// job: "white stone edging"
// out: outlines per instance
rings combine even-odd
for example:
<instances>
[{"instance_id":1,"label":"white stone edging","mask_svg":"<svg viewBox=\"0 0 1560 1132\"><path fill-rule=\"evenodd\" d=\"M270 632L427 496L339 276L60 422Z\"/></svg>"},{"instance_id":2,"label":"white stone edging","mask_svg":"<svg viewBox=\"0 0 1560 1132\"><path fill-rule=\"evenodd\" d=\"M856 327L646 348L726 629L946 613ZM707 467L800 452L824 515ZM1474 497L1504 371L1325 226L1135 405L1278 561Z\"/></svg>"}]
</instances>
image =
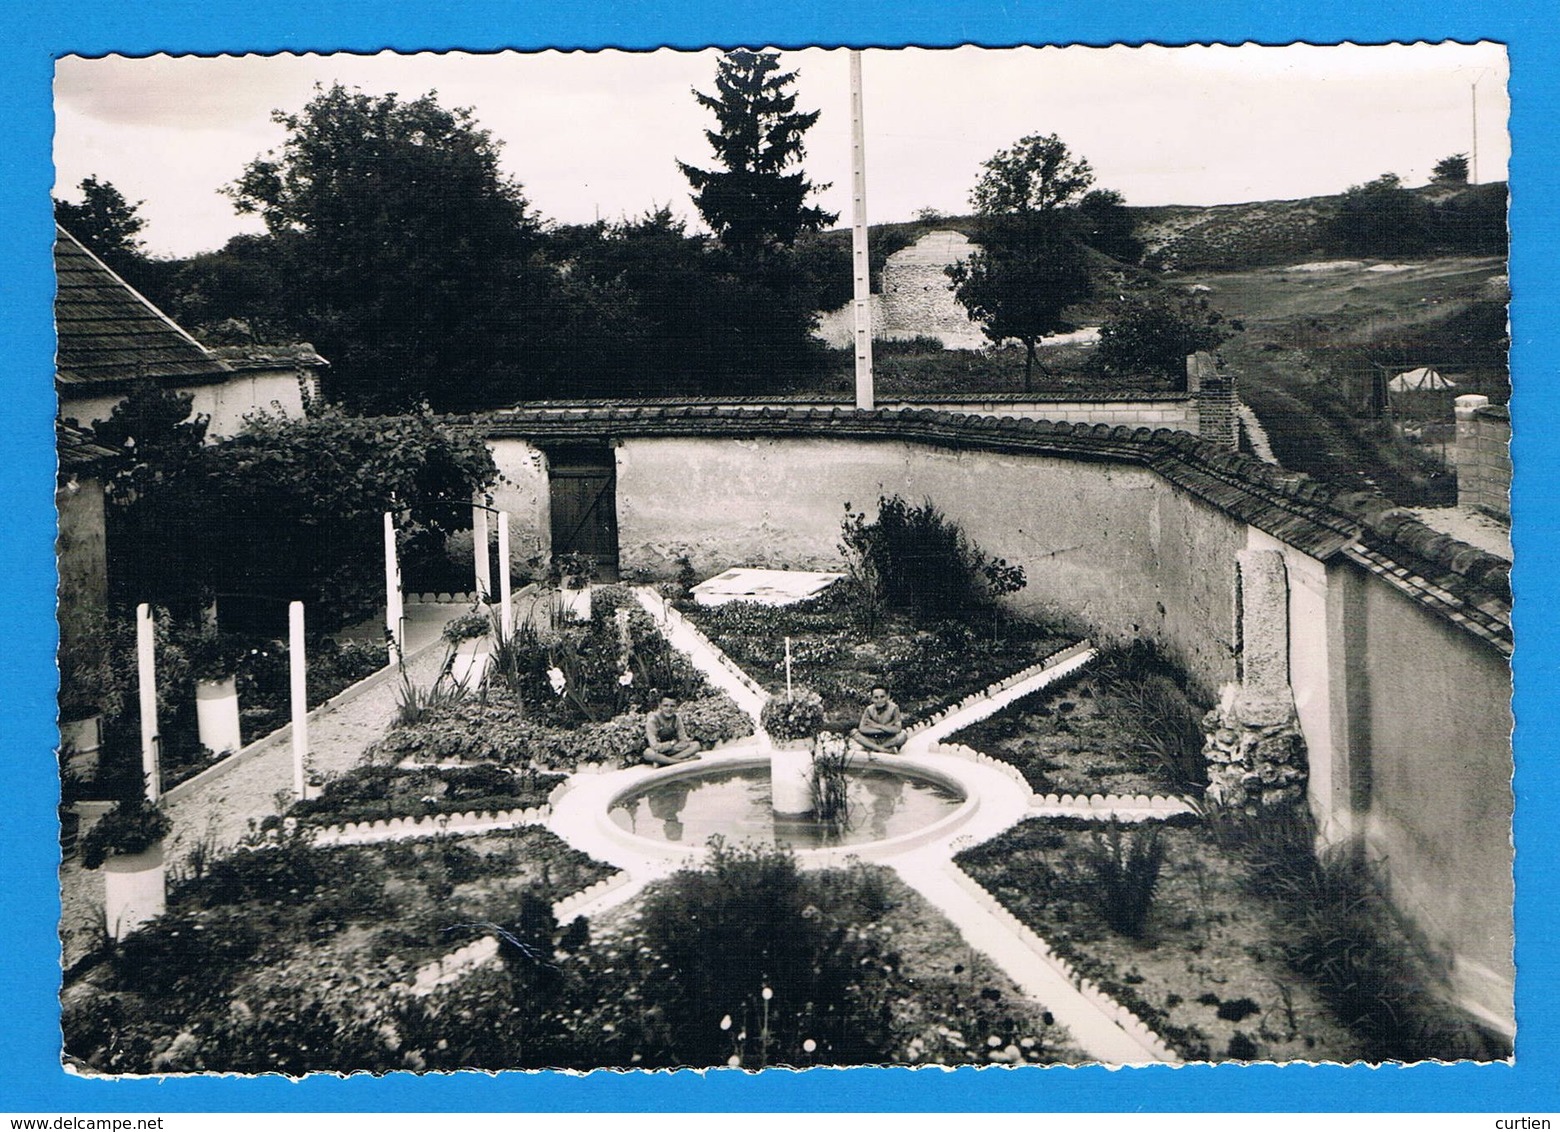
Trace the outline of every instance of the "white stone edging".
<instances>
[{"instance_id":1,"label":"white stone edging","mask_svg":"<svg viewBox=\"0 0 1560 1132\"><path fill-rule=\"evenodd\" d=\"M379 819L320 828L314 839L314 844L328 846L369 844L397 840L480 833L529 825L544 825L551 814L551 805L544 802L542 806L500 811L476 811Z\"/></svg>"},{"instance_id":2,"label":"white stone edging","mask_svg":"<svg viewBox=\"0 0 1560 1132\"><path fill-rule=\"evenodd\" d=\"M1110 1019L1157 1061L1179 1062L1184 1059L1168 1046L1158 1034L1130 1010L1118 1002L1094 982L1082 976L1070 962L1055 952L1037 933L1003 905L997 898L955 864L950 864L950 871L955 882L962 888L990 914L1016 935L1034 954L1064 977L1094 1006Z\"/></svg>"},{"instance_id":3,"label":"white stone edging","mask_svg":"<svg viewBox=\"0 0 1560 1132\"><path fill-rule=\"evenodd\" d=\"M1181 815L1195 815L1199 811L1184 797L1156 795L1109 795L1035 794L1028 817L1071 817L1092 820L1118 820L1137 821L1158 820Z\"/></svg>"},{"instance_id":4,"label":"white stone edging","mask_svg":"<svg viewBox=\"0 0 1560 1132\"><path fill-rule=\"evenodd\" d=\"M579 909L592 903L601 897L620 888L632 880L632 874L626 870L619 870L612 875L562 899L553 906L553 917L560 926L566 926L578 913Z\"/></svg>"},{"instance_id":5,"label":"white stone edging","mask_svg":"<svg viewBox=\"0 0 1560 1132\"><path fill-rule=\"evenodd\" d=\"M1044 659L967 696L907 728L912 740L928 733L931 742L986 718L1017 700L1039 691L1065 676L1087 666L1099 655L1091 642L1086 639L1062 649Z\"/></svg>"}]
</instances>

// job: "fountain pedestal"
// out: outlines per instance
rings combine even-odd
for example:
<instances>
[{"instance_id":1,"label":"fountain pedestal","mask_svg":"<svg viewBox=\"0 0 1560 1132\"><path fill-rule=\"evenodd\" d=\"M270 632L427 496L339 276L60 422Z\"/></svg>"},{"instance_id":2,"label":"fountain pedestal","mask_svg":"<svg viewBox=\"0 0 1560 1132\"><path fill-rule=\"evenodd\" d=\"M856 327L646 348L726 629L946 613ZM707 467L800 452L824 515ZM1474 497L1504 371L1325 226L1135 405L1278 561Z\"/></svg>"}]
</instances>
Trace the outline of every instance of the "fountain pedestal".
<instances>
[{"instance_id":1,"label":"fountain pedestal","mask_svg":"<svg viewBox=\"0 0 1560 1132\"><path fill-rule=\"evenodd\" d=\"M812 739L775 741L770 758L772 808L776 814L799 815L811 812L813 808L812 785Z\"/></svg>"}]
</instances>

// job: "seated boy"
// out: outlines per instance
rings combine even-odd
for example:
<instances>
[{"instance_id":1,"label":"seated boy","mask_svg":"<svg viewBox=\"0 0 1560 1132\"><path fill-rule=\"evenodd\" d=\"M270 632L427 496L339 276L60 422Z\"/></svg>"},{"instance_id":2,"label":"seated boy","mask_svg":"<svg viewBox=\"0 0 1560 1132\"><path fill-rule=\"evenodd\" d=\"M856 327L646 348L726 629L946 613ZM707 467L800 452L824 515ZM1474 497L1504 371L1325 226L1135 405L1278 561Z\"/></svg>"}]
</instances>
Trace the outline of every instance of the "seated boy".
<instances>
[{"instance_id":1,"label":"seated boy","mask_svg":"<svg viewBox=\"0 0 1560 1132\"><path fill-rule=\"evenodd\" d=\"M897 753L909 737L904 727L899 707L890 699L886 687L876 685L871 692L871 701L863 711L858 728L851 733L851 739L859 746L869 751L881 753Z\"/></svg>"},{"instance_id":2,"label":"seated boy","mask_svg":"<svg viewBox=\"0 0 1560 1132\"><path fill-rule=\"evenodd\" d=\"M645 727L647 746L643 756L645 762L659 766L668 766L695 758L701 748L698 742L689 738L677 709L679 701L672 694L661 697L659 710L647 716Z\"/></svg>"}]
</instances>

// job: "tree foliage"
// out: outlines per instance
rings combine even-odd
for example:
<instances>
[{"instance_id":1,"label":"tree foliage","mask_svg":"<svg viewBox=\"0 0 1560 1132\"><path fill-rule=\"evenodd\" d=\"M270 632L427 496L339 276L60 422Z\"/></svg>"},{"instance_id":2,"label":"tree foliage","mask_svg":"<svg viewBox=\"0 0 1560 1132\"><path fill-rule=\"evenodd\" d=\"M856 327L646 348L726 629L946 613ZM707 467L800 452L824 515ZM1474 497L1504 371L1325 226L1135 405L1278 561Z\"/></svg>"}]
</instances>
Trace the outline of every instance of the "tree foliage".
<instances>
[{"instance_id":1,"label":"tree foliage","mask_svg":"<svg viewBox=\"0 0 1560 1132\"><path fill-rule=\"evenodd\" d=\"M499 168L498 145L466 109L445 110L431 93L406 102L391 94L376 96L336 85L317 91L301 112L272 114L288 134L280 152L258 157L227 191L240 212L260 215L274 241L275 267L285 276L288 321L330 358L329 389L355 409L377 411L409 408L424 399L440 408L462 408L488 399L497 388L525 393L522 369L531 302L542 284L528 268L538 228L519 185Z\"/></svg>"},{"instance_id":2,"label":"tree foliage","mask_svg":"<svg viewBox=\"0 0 1560 1132\"><path fill-rule=\"evenodd\" d=\"M1015 338L1026 346L1024 388L1030 391L1038 341L1047 334L1073 329L1065 310L1088 296L1091 289L1089 263L1079 236L1079 221L1073 209L1094 182L1093 173L1087 161L1074 157L1056 134L1026 136L1010 149L1002 150L986 162L971 197L979 219L974 238L981 250L947 269L956 297L994 343ZM1101 197L1094 206L1099 211L1113 202Z\"/></svg>"},{"instance_id":3,"label":"tree foliage","mask_svg":"<svg viewBox=\"0 0 1560 1132\"><path fill-rule=\"evenodd\" d=\"M1185 378L1187 357L1199 351L1214 351L1240 327L1238 323L1225 323L1222 314L1203 298L1177 297L1161 291L1123 295L1115 302L1100 328L1100 339L1093 361L1107 373L1128 376L1152 376L1181 380Z\"/></svg>"},{"instance_id":4,"label":"tree foliage","mask_svg":"<svg viewBox=\"0 0 1560 1132\"><path fill-rule=\"evenodd\" d=\"M386 418L352 417L332 408L308 420L268 415L252 416L237 437L191 451L169 444L161 447L177 457L141 473L133 492L116 492L111 534L116 546L115 597L123 604L147 601L184 611L213 593L263 603L274 615L284 601L303 600L311 606L311 624L330 627L371 611L383 599L382 513L392 510L414 525L429 516L446 516L492 482L496 474L488 447L474 431L446 423L425 410Z\"/></svg>"},{"instance_id":5,"label":"tree foliage","mask_svg":"<svg viewBox=\"0 0 1560 1132\"><path fill-rule=\"evenodd\" d=\"M142 202L130 203L113 184L91 175L80 182L78 187L83 199L78 203L55 199L54 204L55 220L91 251L106 262L144 255L144 245L139 236L146 223L137 211Z\"/></svg>"},{"instance_id":6,"label":"tree foliage","mask_svg":"<svg viewBox=\"0 0 1560 1132\"><path fill-rule=\"evenodd\" d=\"M1087 245L1124 262L1135 263L1141 259L1145 244L1136 236L1136 222L1119 192L1107 189L1094 189L1085 194L1076 206L1079 236Z\"/></svg>"},{"instance_id":7,"label":"tree foliage","mask_svg":"<svg viewBox=\"0 0 1560 1132\"><path fill-rule=\"evenodd\" d=\"M1042 214L987 219L980 232L981 250L946 269L954 284L955 297L983 327L984 334L994 342L1017 338L1026 348L1024 388L1029 391L1037 358L1037 342L1046 335L1074 329L1065 312L1090 294L1091 279L1087 257L1070 224L1061 216Z\"/></svg>"},{"instance_id":8,"label":"tree foliage","mask_svg":"<svg viewBox=\"0 0 1560 1132\"><path fill-rule=\"evenodd\" d=\"M972 194L972 203L980 216L1024 215L1054 211L1078 202L1094 183L1093 170L1086 160L1073 157L1065 143L1056 134L1025 136L1010 149L1000 150L981 166L985 170Z\"/></svg>"},{"instance_id":9,"label":"tree foliage","mask_svg":"<svg viewBox=\"0 0 1560 1132\"><path fill-rule=\"evenodd\" d=\"M705 134L723 170L707 170L679 161L679 167L692 186L694 204L724 247L748 256L792 245L800 234L818 231L837 220L837 216L805 202L828 185L813 185L798 166L805 156L804 135L818 121L819 111L798 112L795 94L789 91L797 73L781 71L778 54L737 50L725 54L718 62L714 95L693 91L698 104L716 115L717 127Z\"/></svg>"},{"instance_id":10,"label":"tree foliage","mask_svg":"<svg viewBox=\"0 0 1560 1132\"><path fill-rule=\"evenodd\" d=\"M1335 247L1350 254L1387 256L1421 254L1431 246L1434 233L1434 211L1428 203L1402 185L1400 177L1389 172L1367 183L1350 187L1340 199L1328 224L1328 233Z\"/></svg>"},{"instance_id":11,"label":"tree foliage","mask_svg":"<svg viewBox=\"0 0 1560 1132\"><path fill-rule=\"evenodd\" d=\"M1469 162L1467 154L1459 153L1445 157L1436 163L1432 172L1432 182L1440 184L1467 184L1469 177Z\"/></svg>"}]
</instances>

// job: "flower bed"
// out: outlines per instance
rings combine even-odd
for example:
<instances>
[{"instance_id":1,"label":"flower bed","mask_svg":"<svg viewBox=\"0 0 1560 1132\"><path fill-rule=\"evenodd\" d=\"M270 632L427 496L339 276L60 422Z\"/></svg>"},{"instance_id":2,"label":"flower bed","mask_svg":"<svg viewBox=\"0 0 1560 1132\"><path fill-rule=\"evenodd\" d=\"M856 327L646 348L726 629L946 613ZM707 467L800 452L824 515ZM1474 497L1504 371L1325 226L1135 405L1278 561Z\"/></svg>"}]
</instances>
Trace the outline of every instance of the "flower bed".
<instances>
[{"instance_id":1,"label":"flower bed","mask_svg":"<svg viewBox=\"0 0 1560 1132\"><path fill-rule=\"evenodd\" d=\"M502 689L492 689L484 698L468 698L434 708L416 724L396 726L370 750L368 757L377 762L493 762L512 767L570 771L585 763L616 765L636 762L645 747L645 711L633 709L603 721L561 726L542 720L528 702ZM711 691L683 704L679 710L689 734L707 748L753 733L753 721L724 693Z\"/></svg>"},{"instance_id":2,"label":"flower bed","mask_svg":"<svg viewBox=\"0 0 1560 1132\"><path fill-rule=\"evenodd\" d=\"M959 865L1075 966L1143 1020L1183 1056L1192 1060L1373 1060L1500 1056L1469 1026L1446 1019L1447 1008L1429 1006L1412 945L1395 929L1385 908L1361 891L1329 903L1324 893L1308 892L1292 903L1270 896L1276 874L1324 874L1297 844L1294 866L1278 866L1253 847L1227 848L1203 825L1158 826L1165 858L1138 938L1109 924L1123 909L1106 907L1098 861L1109 835L1097 824L1044 819L1027 821L992 842L959 855ZM1145 837L1151 823L1141 823L1123 837ZM1347 968L1330 974L1327 965L1337 962ZM1348 920L1370 916L1369 928Z\"/></svg>"},{"instance_id":3,"label":"flower bed","mask_svg":"<svg viewBox=\"0 0 1560 1132\"><path fill-rule=\"evenodd\" d=\"M405 1068L400 1029L418 967L484 935L525 930L555 902L613 872L543 830L530 827L479 836L321 849L296 838L224 858L170 894L169 911L152 924L73 969L61 996L66 1057L87 1069L107 1073L147 1073L163 1071L302 1072L310 1069Z\"/></svg>"},{"instance_id":4,"label":"flower bed","mask_svg":"<svg viewBox=\"0 0 1560 1132\"><path fill-rule=\"evenodd\" d=\"M791 637L792 677L822 695L828 730L847 731L855 726L875 684L884 685L912 723L1070 644L1072 638L1038 622L1008 620L993 634L990 611L972 614L968 621L948 620L919 626L905 614L884 614L870 631L864 630L843 586L837 584L811 600L778 608L740 601L712 607L683 603L677 607L717 646L771 693L785 693L785 637Z\"/></svg>"},{"instance_id":5,"label":"flower bed","mask_svg":"<svg viewBox=\"0 0 1560 1132\"><path fill-rule=\"evenodd\" d=\"M288 815L313 825L339 825L351 822L370 822L386 818L519 810L541 807L566 776L525 769L517 773L488 763L466 767L425 767L363 766L327 783L319 798L298 802L289 809Z\"/></svg>"},{"instance_id":6,"label":"flower bed","mask_svg":"<svg viewBox=\"0 0 1560 1132\"><path fill-rule=\"evenodd\" d=\"M1200 710L1181 689L1176 677L1163 671L1141 671L1148 664L1127 660L1119 651L949 736L948 741L965 745L1016 767L1037 794L1175 795L1198 790L1206 780L1201 758Z\"/></svg>"}]
</instances>

